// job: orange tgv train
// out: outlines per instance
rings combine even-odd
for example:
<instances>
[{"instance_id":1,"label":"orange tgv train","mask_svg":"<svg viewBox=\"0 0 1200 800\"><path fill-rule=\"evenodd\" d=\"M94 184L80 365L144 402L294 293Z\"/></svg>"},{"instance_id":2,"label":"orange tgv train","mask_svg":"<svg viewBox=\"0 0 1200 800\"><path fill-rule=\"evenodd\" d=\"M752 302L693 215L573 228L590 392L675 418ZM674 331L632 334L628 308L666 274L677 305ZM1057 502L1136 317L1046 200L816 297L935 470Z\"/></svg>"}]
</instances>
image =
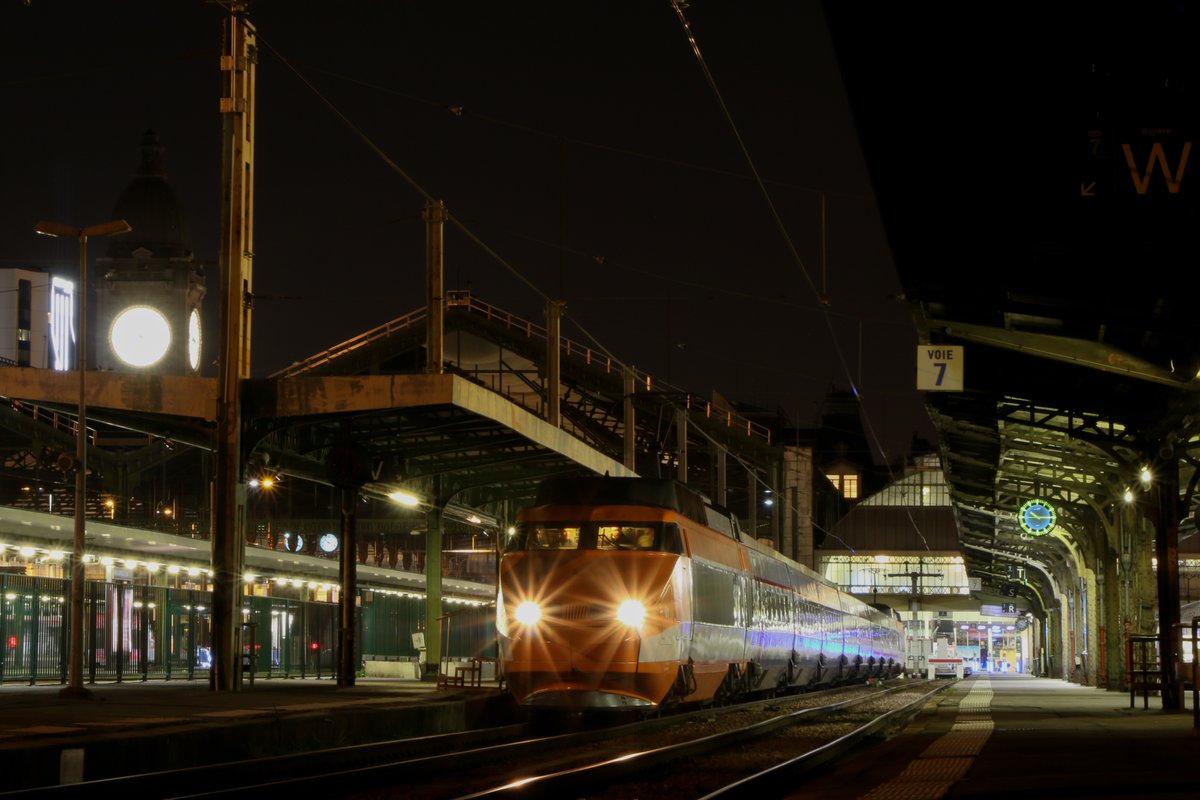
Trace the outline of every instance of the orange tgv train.
<instances>
[{"instance_id":1,"label":"orange tgv train","mask_svg":"<svg viewBox=\"0 0 1200 800\"><path fill-rule=\"evenodd\" d=\"M500 561L497 621L500 667L510 693L521 706L552 709L656 709L680 704L705 703L897 675L903 669L904 629L894 610L871 607L739 530L736 517L708 502L702 495L673 480L590 476L547 480L539 488L535 503L518 514L515 533L509 537Z\"/></svg>"}]
</instances>

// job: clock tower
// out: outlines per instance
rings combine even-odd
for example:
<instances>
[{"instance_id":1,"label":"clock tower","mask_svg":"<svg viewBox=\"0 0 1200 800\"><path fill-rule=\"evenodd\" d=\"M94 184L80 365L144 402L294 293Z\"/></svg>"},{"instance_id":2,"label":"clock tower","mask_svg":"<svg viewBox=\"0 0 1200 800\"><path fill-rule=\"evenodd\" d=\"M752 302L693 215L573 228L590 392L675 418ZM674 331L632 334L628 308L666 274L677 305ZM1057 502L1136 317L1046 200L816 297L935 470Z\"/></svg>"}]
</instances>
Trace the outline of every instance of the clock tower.
<instances>
[{"instance_id":1,"label":"clock tower","mask_svg":"<svg viewBox=\"0 0 1200 800\"><path fill-rule=\"evenodd\" d=\"M163 374L199 374L206 358L201 323L202 301L206 292L204 268L194 260L182 207L166 180L162 147L154 131L147 131L142 138L140 167L115 204L113 217L128 220L133 230L127 235L110 239L105 257L97 259L95 330L92 337L95 369Z\"/></svg>"}]
</instances>

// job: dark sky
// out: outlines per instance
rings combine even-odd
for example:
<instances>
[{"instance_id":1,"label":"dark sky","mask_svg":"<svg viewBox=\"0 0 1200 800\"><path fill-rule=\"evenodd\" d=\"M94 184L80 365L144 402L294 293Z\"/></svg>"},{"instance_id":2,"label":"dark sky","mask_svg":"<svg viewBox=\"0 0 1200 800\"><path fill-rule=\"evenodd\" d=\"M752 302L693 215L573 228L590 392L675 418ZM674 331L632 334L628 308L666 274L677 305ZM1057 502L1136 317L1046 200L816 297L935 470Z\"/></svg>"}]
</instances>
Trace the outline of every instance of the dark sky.
<instances>
[{"instance_id":1,"label":"dark sky","mask_svg":"<svg viewBox=\"0 0 1200 800\"><path fill-rule=\"evenodd\" d=\"M906 452L913 431L933 435L914 382L915 329L903 301L818 3L693 0L685 12L708 70L706 75L670 0L605 2L302 2L256 0L248 5L259 36L252 374L260 376L424 305L424 199L437 198L505 264L452 226L446 230L446 285L541 323L546 297L567 301L565 336L604 347L622 360L682 388L780 410L797 426L815 425L828 391L859 386L869 426L892 461ZM215 342L221 135L219 53L225 12L220 4L198 0L0 0L0 89L6 111L0 134L0 265L75 269L78 245L32 234L40 218L84 226L111 219L115 200L138 167L141 134L153 128L166 148L166 171L188 217L193 251L209 268L207 339Z\"/></svg>"}]
</instances>

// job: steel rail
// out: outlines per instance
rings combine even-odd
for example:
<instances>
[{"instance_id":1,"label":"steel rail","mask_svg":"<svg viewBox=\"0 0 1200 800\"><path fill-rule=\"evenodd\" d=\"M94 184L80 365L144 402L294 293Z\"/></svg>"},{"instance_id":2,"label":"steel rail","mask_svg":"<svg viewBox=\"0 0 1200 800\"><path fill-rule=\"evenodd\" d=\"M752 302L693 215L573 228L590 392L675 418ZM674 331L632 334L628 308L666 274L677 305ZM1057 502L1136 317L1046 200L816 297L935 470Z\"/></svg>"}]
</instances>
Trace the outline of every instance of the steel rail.
<instances>
[{"instance_id":1,"label":"steel rail","mask_svg":"<svg viewBox=\"0 0 1200 800\"><path fill-rule=\"evenodd\" d=\"M703 755L764 736L797 723L817 720L861 704L875 701L888 694L910 688L911 684L885 689L865 696L827 705L802 709L740 728L689 741L606 759L595 763L541 775L532 775L478 792L457 796L453 800L475 800L516 796L524 798L554 798L578 796L580 792L594 793L598 787L635 779L678 761ZM881 716L832 743L812 752L823 751L826 760L842 753L864 736L893 720L897 712L919 707L932 695L950 686L953 681L921 695L910 704ZM742 788L728 787L731 793L740 793ZM832 746L845 740L838 748Z\"/></svg>"}]
</instances>

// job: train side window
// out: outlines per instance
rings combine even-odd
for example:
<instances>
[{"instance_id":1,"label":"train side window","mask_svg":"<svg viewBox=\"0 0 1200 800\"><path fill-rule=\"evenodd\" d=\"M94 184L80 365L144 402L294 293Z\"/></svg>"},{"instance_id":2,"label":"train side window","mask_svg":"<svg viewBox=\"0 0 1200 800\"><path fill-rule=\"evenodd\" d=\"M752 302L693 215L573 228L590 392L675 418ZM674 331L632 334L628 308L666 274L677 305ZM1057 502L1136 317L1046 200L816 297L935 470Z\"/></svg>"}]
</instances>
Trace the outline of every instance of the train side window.
<instances>
[{"instance_id":1,"label":"train side window","mask_svg":"<svg viewBox=\"0 0 1200 800\"><path fill-rule=\"evenodd\" d=\"M657 549L663 552L679 554L684 553L682 538L678 524L673 522L663 523L659 545Z\"/></svg>"}]
</instances>

